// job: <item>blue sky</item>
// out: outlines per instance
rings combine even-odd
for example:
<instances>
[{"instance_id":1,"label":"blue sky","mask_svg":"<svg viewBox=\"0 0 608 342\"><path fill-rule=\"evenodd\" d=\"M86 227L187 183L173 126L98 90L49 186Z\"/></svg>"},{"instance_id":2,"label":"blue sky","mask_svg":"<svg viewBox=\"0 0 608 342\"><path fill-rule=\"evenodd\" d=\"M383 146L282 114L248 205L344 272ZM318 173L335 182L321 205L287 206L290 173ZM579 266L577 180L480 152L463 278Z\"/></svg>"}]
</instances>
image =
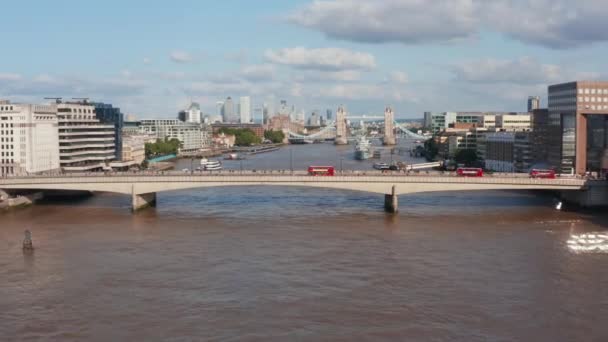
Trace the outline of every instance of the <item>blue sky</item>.
<instances>
[{"instance_id":1,"label":"blue sky","mask_svg":"<svg viewBox=\"0 0 608 342\"><path fill-rule=\"evenodd\" d=\"M17 102L44 102L44 96L83 97L110 102L139 117L172 117L192 100L200 102L205 112L214 113L216 101L226 97L251 96L256 107L273 96L276 101L284 99L307 112L346 105L349 111L359 114L381 112L385 105L393 105L399 117L420 117L424 111L477 110L524 111L527 95L545 96L547 84L580 79L602 79L606 73L605 60L608 36L608 3L600 0L395 0L255 1L235 0L213 1L116 1L90 2L57 0L52 2L12 1L4 5L0 35L4 47L0 65L0 97Z\"/></svg>"}]
</instances>

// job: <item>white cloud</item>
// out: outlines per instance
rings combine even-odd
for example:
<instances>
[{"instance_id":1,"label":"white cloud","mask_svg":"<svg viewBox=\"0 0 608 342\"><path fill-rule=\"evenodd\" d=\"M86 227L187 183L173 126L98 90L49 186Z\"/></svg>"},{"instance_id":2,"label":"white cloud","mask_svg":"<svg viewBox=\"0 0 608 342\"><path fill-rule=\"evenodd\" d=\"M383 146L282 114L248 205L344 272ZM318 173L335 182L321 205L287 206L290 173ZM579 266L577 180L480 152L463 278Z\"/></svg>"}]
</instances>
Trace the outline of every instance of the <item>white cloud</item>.
<instances>
[{"instance_id":1,"label":"white cloud","mask_svg":"<svg viewBox=\"0 0 608 342\"><path fill-rule=\"evenodd\" d=\"M246 80L255 82L256 81L264 81L273 80L275 77L275 73L276 71L274 66L269 64L261 64L257 65L247 65L241 69L240 76Z\"/></svg>"},{"instance_id":2,"label":"white cloud","mask_svg":"<svg viewBox=\"0 0 608 342\"><path fill-rule=\"evenodd\" d=\"M330 81L343 82L353 82L361 80L361 72L356 70L329 71L302 70L297 72L291 77L295 80L299 82L312 83L318 83Z\"/></svg>"},{"instance_id":3,"label":"white cloud","mask_svg":"<svg viewBox=\"0 0 608 342\"><path fill-rule=\"evenodd\" d=\"M554 48L564 48L608 41L605 19L608 15L608 2L604 0L434 0L384 0L380 1L358 0L315 0L290 15L289 20L296 24L322 32L331 38L361 42L375 43L398 42L409 44L436 42L447 42L475 37L481 30L497 31L524 42Z\"/></svg>"},{"instance_id":4,"label":"white cloud","mask_svg":"<svg viewBox=\"0 0 608 342\"><path fill-rule=\"evenodd\" d=\"M170 58L173 62L178 63L188 63L193 62L194 58L193 57L189 52L179 50L175 50L170 53Z\"/></svg>"},{"instance_id":5,"label":"white cloud","mask_svg":"<svg viewBox=\"0 0 608 342\"><path fill-rule=\"evenodd\" d=\"M225 54L225 58L231 61L238 63L246 63L249 58L249 51L246 49L241 49L239 50L234 52L230 52Z\"/></svg>"},{"instance_id":6,"label":"white cloud","mask_svg":"<svg viewBox=\"0 0 608 342\"><path fill-rule=\"evenodd\" d=\"M604 0L495 0L489 1L477 0L480 14L487 18L484 23L487 28L496 30L521 41L553 48L564 48L582 46L592 43L608 41L608 32L606 24L606 17L608 17L608 2Z\"/></svg>"},{"instance_id":7,"label":"white cloud","mask_svg":"<svg viewBox=\"0 0 608 342\"><path fill-rule=\"evenodd\" d=\"M22 79L22 77L20 74L12 73L0 73L0 81L17 81Z\"/></svg>"},{"instance_id":8,"label":"white cloud","mask_svg":"<svg viewBox=\"0 0 608 342\"><path fill-rule=\"evenodd\" d=\"M582 72L578 72L553 64L542 64L532 58L527 57L514 60L485 59L467 62L454 65L451 68L455 75L457 80L475 83L504 83L527 84L547 84L564 82L579 79L594 79L599 77L598 74Z\"/></svg>"},{"instance_id":9,"label":"white cloud","mask_svg":"<svg viewBox=\"0 0 608 342\"><path fill-rule=\"evenodd\" d=\"M408 74L402 71L394 71L389 74L388 81L400 84L404 84L408 83Z\"/></svg>"},{"instance_id":10,"label":"white cloud","mask_svg":"<svg viewBox=\"0 0 608 342\"><path fill-rule=\"evenodd\" d=\"M265 56L268 61L273 63L291 66L297 68L329 71L352 70L373 70L376 66L375 57L371 54L338 48L325 48L309 49L302 47L297 47L293 48L285 48L277 51L269 50L265 51Z\"/></svg>"},{"instance_id":11,"label":"white cloud","mask_svg":"<svg viewBox=\"0 0 608 342\"><path fill-rule=\"evenodd\" d=\"M475 31L476 22L473 1L469 0L384 0L380 1L358 0L334 0L320 1L316 0L307 6L295 12L289 17L290 21L302 26L318 30L332 38L362 42L377 43L397 41L407 43L421 43L435 41L446 41L470 37Z\"/></svg>"},{"instance_id":12,"label":"white cloud","mask_svg":"<svg viewBox=\"0 0 608 342\"><path fill-rule=\"evenodd\" d=\"M13 82L4 85L0 84L0 92L11 96L26 97L63 96L67 97L76 96L82 96L94 98L101 98L130 96L142 93L148 84L141 80L121 78L102 78L86 79L67 76L63 76L59 77L46 74L42 74L31 78L21 78Z\"/></svg>"}]
</instances>

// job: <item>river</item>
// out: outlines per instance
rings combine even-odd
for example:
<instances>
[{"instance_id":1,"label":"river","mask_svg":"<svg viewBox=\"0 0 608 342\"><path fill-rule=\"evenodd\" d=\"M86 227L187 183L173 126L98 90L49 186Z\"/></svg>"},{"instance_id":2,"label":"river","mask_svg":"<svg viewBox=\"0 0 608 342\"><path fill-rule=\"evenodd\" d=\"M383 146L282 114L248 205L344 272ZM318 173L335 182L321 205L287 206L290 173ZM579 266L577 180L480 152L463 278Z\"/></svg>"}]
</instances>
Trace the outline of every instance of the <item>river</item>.
<instances>
[{"instance_id":1,"label":"river","mask_svg":"<svg viewBox=\"0 0 608 342\"><path fill-rule=\"evenodd\" d=\"M601 213L556 212L552 198L530 192L478 192L419 194L400 197L400 214L384 214L382 196L372 194L320 189L268 187L228 188L159 193L158 208L131 215L128 196L101 194L85 200L48 203L0 214L0 341L172 341L399 340L418 341L608 341L608 254L573 252L566 241L576 234L607 231L608 218ZM352 160L352 146L342 147L325 144L288 147L242 161L247 169L290 169L292 154L295 168L304 169L311 164L339 165L341 157L344 169L368 169L371 163ZM32 230L35 253L23 254L21 244L24 229ZM227 168L240 169L240 162L225 162ZM189 167L190 161L180 161L179 167Z\"/></svg>"}]
</instances>

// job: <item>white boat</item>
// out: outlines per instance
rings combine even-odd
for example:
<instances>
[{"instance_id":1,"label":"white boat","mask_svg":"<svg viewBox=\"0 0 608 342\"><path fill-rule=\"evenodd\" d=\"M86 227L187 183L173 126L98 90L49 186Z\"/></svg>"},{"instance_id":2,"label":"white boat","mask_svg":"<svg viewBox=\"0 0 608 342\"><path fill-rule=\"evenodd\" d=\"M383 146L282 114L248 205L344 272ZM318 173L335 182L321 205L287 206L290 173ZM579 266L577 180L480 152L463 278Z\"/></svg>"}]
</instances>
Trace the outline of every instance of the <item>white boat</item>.
<instances>
[{"instance_id":1,"label":"white boat","mask_svg":"<svg viewBox=\"0 0 608 342\"><path fill-rule=\"evenodd\" d=\"M366 160L370 158L371 156L371 143L364 135L359 137L356 141L355 150L355 159L360 160Z\"/></svg>"},{"instance_id":2,"label":"white boat","mask_svg":"<svg viewBox=\"0 0 608 342\"><path fill-rule=\"evenodd\" d=\"M204 158L203 157L200 162L202 170L205 171L218 171L222 169L222 166L220 161L215 160L211 160Z\"/></svg>"}]
</instances>

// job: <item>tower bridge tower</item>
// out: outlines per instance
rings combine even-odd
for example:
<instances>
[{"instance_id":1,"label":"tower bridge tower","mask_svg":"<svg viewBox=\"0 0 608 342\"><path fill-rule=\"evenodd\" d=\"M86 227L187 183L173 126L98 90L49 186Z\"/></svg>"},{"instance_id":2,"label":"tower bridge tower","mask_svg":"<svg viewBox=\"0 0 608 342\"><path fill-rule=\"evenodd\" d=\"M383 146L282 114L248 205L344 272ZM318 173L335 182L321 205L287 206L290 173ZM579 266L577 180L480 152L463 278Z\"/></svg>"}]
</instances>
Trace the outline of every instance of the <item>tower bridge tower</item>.
<instances>
[{"instance_id":1,"label":"tower bridge tower","mask_svg":"<svg viewBox=\"0 0 608 342\"><path fill-rule=\"evenodd\" d=\"M346 118L347 114L346 110L344 106L340 106L336 113L336 134L335 145L344 145L348 144L347 135L347 125Z\"/></svg>"}]
</instances>

